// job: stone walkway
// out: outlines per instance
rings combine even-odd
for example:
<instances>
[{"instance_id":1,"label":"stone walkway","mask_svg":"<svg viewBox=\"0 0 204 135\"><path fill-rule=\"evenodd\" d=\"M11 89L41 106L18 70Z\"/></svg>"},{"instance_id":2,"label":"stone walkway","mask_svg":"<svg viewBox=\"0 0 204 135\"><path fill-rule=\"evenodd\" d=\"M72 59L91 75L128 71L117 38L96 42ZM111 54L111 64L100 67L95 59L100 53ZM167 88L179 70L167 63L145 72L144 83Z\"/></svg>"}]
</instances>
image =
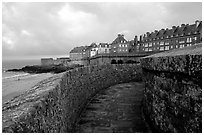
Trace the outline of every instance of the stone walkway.
<instances>
[{"instance_id":1,"label":"stone walkway","mask_svg":"<svg viewBox=\"0 0 204 135\"><path fill-rule=\"evenodd\" d=\"M142 83L134 82L132 83L118 84L98 93L90 102L82 113L81 116L78 121L75 132L82 133L132 133L139 132L141 133L146 132L151 132L144 120L141 110L141 103L143 92L144 87Z\"/></svg>"}]
</instances>

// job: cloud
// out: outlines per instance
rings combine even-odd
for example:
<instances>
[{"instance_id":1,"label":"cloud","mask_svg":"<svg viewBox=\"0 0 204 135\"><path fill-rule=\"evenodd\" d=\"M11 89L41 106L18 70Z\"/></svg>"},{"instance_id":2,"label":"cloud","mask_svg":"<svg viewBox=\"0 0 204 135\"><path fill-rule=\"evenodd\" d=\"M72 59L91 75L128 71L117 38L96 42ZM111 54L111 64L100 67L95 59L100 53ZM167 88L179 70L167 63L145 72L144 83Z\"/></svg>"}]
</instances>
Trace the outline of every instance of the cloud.
<instances>
[{"instance_id":1,"label":"cloud","mask_svg":"<svg viewBox=\"0 0 204 135\"><path fill-rule=\"evenodd\" d=\"M154 31L155 29L159 29L169 27L183 23L193 23L196 19L202 20L202 3L135 3L100 3L78 3L80 2L72 3L33 3L35 2L27 3L14 3L11 2L7 3L3 3L2 18L2 48L3 58L22 56L23 57L49 55L68 55L70 50L77 46L85 45L89 45L93 42L112 42L118 33L124 33L126 39L131 40L137 35L143 34L149 31Z\"/></svg>"}]
</instances>

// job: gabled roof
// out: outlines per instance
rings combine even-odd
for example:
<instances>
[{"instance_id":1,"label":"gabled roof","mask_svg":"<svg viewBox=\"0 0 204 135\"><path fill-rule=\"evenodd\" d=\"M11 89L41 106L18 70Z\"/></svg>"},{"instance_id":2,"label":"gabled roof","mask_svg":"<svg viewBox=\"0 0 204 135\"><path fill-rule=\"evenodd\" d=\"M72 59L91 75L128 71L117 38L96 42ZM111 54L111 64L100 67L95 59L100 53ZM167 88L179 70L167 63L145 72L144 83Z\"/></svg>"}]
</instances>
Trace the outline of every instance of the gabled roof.
<instances>
[{"instance_id":1,"label":"gabled roof","mask_svg":"<svg viewBox=\"0 0 204 135\"><path fill-rule=\"evenodd\" d=\"M157 37L162 37L165 31L166 30L163 29L159 30L159 31L157 35Z\"/></svg>"},{"instance_id":2,"label":"gabled roof","mask_svg":"<svg viewBox=\"0 0 204 135\"><path fill-rule=\"evenodd\" d=\"M118 34L118 37L111 43L114 44L121 43L122 40L123 42L126 41L127 43L127 41L124 37L124 35L120 34Z\"/></svg>"},{"instance_id":3,"label":"gabled roof","mask_svg":"<svg viewBox=\"0 0 204 135\"><path fill-rule=\"evenodd\" d=\"M76 47L69 52L71 53L80 53L85 52L88 47L89 46L79 46L81 47Z\"/></svg>"}]
</instances>

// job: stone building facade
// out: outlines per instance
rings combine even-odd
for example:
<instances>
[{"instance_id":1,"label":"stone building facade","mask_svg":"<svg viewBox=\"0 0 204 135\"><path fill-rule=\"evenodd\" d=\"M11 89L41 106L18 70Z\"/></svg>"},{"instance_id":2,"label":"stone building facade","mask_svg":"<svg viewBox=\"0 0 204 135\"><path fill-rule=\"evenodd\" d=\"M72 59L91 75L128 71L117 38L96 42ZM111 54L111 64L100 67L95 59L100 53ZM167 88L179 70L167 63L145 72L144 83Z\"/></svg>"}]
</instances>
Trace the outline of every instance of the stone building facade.
<instances>
[{"instance_id":1,"label":"stone building facade","mask_svg":"<svg viewBox=\"0 0 204 135\"><path fill-rule=\"evenodd\" d=\"M86 55L86 49L89 47L87 46L79 46L81 47L76 47L70 51L70 57L71 61L75 61L80 60L85 57L86 57L87 53Z\"/></svg>"},{"instance_id":2,"label":"stone building facade","mask_svg":"<svg viewBox=\"0 0 204 135\"><path fill-rule=\"evenodd\" d=\"M105 54L110 53L111 47L111 45L107 43L99 43L98 48L98 53L96 54Z\"/></svg>"},{"instance_id":3,"label":"stone building facade","mask_svg":"<svg viewBox=\"0 0 204 135\"><path fill-rule=\"evenodd\" d=\"M41 65L44 66L57 65L61 65L68 66L71 60L69 59L71 58L66 57L62 57L60 58L55 59L51 58L41 58Z\"/></svg>"},{"instance_id":4,"label":"stone building facade","mask_svg":"<svg viewBox=\"0 0 204 135\"><path fill-rule=\"evenodd\" d=\"M145 34L140 36L139 41L137 36L135 36L134 41L134 45L133 52L140 52L159 51L163 51L191 46L197 43L201 43L202 41L202 21L195 21L195 23L190 25L188 24L181 24L181 26L174 26L170 29L166 28L167 29L156 30L153 32L148 32Z\"/></svg>"}]
</instances>

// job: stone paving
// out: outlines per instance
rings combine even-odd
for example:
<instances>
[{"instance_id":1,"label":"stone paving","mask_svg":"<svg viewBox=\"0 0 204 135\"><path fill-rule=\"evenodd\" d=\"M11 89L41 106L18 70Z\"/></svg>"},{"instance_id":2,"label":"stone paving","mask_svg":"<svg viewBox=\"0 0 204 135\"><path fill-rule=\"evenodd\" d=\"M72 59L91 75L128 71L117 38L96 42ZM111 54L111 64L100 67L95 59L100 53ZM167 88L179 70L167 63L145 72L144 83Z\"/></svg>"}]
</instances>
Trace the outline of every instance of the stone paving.
<instances>
[{"instance_id":1,"label":"stone paving","mask_svg":"<svg viewBox=\"0 0 204 135\"><path fill-rule=\"evenodd\" d=\"M79 119L78 120L75 132L82 133L134 133L138 132L142 133L147 132L145 133L151 132L150 128L144 120L142 113L141 104L141 102L143 95L144 84L137 82L133 82L131 83L119 84L111 87L97 94L89 103L82 113Z\"/></svg>"}]
</instances>

